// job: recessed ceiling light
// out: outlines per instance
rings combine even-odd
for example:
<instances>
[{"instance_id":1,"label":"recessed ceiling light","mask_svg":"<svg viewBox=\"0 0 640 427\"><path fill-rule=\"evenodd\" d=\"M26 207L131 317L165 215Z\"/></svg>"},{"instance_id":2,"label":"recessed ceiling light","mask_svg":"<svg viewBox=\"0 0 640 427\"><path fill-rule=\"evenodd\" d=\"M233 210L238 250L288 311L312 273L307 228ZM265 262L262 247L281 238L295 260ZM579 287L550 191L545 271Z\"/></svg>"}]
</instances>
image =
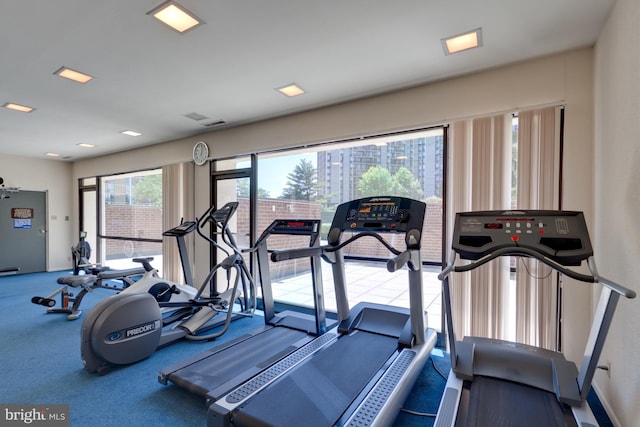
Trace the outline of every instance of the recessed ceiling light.
<instances>
[{"instance_id":1,"label":"recessed ceiling light","mask_svg":"<svg viewBox=\"0 0 640 427\"><path fill-rule=\"evenodd\" d=\"M51 152L48 152L44 154L47 156L52 157L60 157L60 154Z\"/></svg>"},{"instance_id":2,"label":"recessed ceiling light","mask_svg":"<svg viewBox=\"0 0 640 427\"><path fill-rule=\"evenodd\" d=\"M478 47L482 45L482 28L477 28L477 29L464 33L442 39L441 40L445 54L448 55L470 49Z\"/></svg>"},{"instance_id":3,"label":"recessed ceiling light","mask_svg":"<svg viewBox=\"0 0 640 427\"><path fill-rule=\"evenodd\" d=\"M141 133L134 131L130 130L126 130L121 132L123 134L131 136L140 136L141 134Z\"/></svg>"},{"instance_id":4,"label":"recessed ceiling light","mask_svg":"<svg viewBox=\"0 0 640 427\"><path fill-rule=\"evenodd\" d=\"M203 21L198 18L183 7L174 1L170 0L149 11L147 14L152 14L154 17L178 32L182 33L195 27L203 23Z\"/></svg>"},{"instance_id":5,"label":"recessed ceiling light","mask_svg":"<svg viewBox=\"0 0 640 427\"><path fill-rule=\"evenodd\" d=\"M296 84L291 84L286 86L275 89L277 90L285 95L289 97L292 97L300 95L305 93L305 91L300 87Z\"/></svg>"},{"instance_id":6,"label":"recessed ceiling light","mask_svg":"<svg viewBox=\"0 0 640 427\"><path fill-rule=\"evenodd\" d=\"M71 69L64 66L54 72L55 75L72 80L76 82L85 84L86 83L93 79L93 77L83 73Z\"/></svg>"},{"instance_id":7,"label":"recessed ceiling light","mask_svg":"<svg viewBox=\"0 0 640 427\"><path fill-rule=\"evenodd\" d=\"M85 148L95 148L95 146L94 144L82 143L78 143L77 146Z\"/></svg>"},{"instance_id":8,"label":"recessed ceiling light","mask_svg":"<svg viewBox=\"0 0 640 427\"><path fill-rule=\"evenodd\" d=\"M13 110L22 112L29 113L35 110L35 108L18 104L8 102L4 104L3 103L2 107Z\"/></svg>"}]
</instances>

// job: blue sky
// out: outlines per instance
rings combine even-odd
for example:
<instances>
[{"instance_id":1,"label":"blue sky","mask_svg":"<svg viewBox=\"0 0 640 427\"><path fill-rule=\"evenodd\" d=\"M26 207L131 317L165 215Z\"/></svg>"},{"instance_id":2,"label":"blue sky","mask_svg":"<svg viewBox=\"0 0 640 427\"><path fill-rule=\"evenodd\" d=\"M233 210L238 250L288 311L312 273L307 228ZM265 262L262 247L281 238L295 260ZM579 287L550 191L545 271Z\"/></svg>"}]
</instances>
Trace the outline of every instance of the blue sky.
<instances>
[{"instance_id":1,"label":"blue sky","mask_svg":"<svg viewBox=\"0 0 640 427\"><path fill-rule=\"evenodd\" d=\"M311 162L314 167L317 167L317 153L304 153L302 154L286 155L282 156L259 159L258 166L258 188L264 189L269 192L270 197L277 198L281 195L283 189L287 183L287 175L293 171L295 167L303 158ZM238 167L247 167L250 165L238 165Z\"/></svg>"}]
</instances>

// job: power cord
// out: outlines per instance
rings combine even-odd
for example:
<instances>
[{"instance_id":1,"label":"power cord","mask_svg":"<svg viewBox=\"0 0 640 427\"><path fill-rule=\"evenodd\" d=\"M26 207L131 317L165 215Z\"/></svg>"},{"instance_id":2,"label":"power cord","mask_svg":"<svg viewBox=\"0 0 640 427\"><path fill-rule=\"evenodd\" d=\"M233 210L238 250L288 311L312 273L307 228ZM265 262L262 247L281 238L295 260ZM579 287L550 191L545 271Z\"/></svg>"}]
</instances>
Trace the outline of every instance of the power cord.
<instances>
[{"instance_id":1,"label":"power cord","mask_svg":"<svg viewBox=\"0 0 640 427\"><path fill-rule=\"evenodd\" d=\"M445 381L447 380L447 376L442 373L436 366L432 356L430 356L430 358L432 365L434 369Z\"/></svg>"},{"instance_id":2,"label":"power cord","mask_svg":"<svg viewBox=\"0 0 640 427\"><path fill-rule=\"evenodd\" d=\"M423 417L434 418L438 415L436 414L416 411L404 408L401 408L400 411L403 412L413 415ZM432 356L429 357L429 358L434 369L446 382L447 378L436 366Z\"/></svg>"}]
</instances>

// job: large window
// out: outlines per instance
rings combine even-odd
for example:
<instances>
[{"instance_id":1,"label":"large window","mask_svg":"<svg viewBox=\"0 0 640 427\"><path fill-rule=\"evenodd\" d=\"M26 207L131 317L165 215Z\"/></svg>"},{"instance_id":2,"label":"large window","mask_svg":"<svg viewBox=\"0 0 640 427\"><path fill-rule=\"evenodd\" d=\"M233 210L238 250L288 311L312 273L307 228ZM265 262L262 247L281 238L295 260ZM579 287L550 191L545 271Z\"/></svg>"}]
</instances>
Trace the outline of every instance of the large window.
<instances>
[{"instance_id":1,"label":"large window","mask_svg":"<svg viewBox=\"0 0 640 427\"><path fill-rule=\"evenodd\" d=\"M162 170L152 170L140 172L100 177L100 217L98 238L101 246L102 263L113 268L124 268L136 266L131 260L133 257L154 256L153 266L160 270L162 264Z\"/></svg>"},{"instance_id":2,"label":"large window","mask_svg":"<svg viewBox=\"0 0 640 427\"><path fill-rule=\"evenodd\" d=\"M444 129L440 127L415 132L360 139L356 141L326 144L304 149L258 155L257 167L258 199L258 234L276 218L321 218L324 239L329 228L336 208L340 203L366 196L403 196L426 202L427 208L422 245L422 258L425 265L425 305L429 313L431 326L439 329L441 324L440 299L440 284L436 277L441 268L443 255L442 250L444 167ZM349 300L352 305L362 300L409 307L407 273L389 275L383 262L390 254L367 239L361 239L345 249ZM272 265L275 298L282 302L305 305L313 304L306 260L295 265ZM324 263L326 269L323 273L326 308L336 310L330 268ZM281 248L304 244L293 239L282 239L269 245ZM403 240L395 240L394 245L402 250Z\"/></svg>"}]
</instances>

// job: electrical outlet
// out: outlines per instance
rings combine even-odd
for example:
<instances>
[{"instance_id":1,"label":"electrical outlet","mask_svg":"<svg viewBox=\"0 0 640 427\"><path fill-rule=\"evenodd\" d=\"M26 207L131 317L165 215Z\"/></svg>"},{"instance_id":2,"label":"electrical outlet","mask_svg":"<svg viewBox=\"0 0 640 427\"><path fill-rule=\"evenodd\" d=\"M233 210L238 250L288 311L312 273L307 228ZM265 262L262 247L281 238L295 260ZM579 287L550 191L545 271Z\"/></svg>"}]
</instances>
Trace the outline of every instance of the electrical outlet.
<instances>
[{"instance_id":1,"label":"electrical outlet","mask_svg":"<svg viewBox=\"0 0 640 427\"><path fill-rule=\"evenodd\" d=\"M597 369L601 369L601 370L605 371L606 375L610 378L611 374L611 363L608 359L606 362L597 366Z\"/></svg>"}]
</instances>

